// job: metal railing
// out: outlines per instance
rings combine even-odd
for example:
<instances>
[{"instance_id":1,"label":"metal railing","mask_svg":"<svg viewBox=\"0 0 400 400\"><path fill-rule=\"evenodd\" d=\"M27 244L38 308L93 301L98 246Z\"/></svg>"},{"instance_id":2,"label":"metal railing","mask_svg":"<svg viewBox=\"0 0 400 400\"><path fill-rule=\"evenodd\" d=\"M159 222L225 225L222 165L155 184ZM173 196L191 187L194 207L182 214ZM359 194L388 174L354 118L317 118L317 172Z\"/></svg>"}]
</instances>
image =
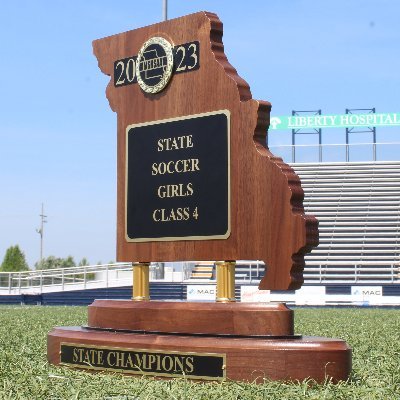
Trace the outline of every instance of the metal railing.
<instances>
[{"instance_id":1,"label":"metal railing","mask_svg":"<svg viewBox=\"0 0 400 400\"><path fill-rule=\"evenodd\" d=\"M132 263L116 263L114 264L107 264L87 266L18 272L0 272L0 295L11 294L39 294L47 292L78 290L124 286L133 285ZM163 263L151 263L150 268L150 281L164 281L181 282L190 278L194 262L186 262L184 263L179 263L182 271L178 272L170 271L171 267L164 267Z\"/></svg>"},{"instance_id":2,"label":"metal railing","mask_svg":"<svg viewBox=\"0 0 400 400\"><path fill-rule=\"evenodd\" d=\"M304 271L304 283L318 283L322 284L327 283L400 283L400 262L393 263L387 262L369 262L365 261L361 263L351 263L343 261L339 261L329 264L321 262L306 262L307 266Z\"/></svg>"},{"instance_id":3,"label":"metal railing","mask_svg":"<svg viewBox=\"0 0 400 400\"><path fill-rule=\"evenodd\" d=\"M132 263L119 263L115 264L109 264L68 268L18 272L0 272L0 295L15 294L38 294L49 292L115 287L132 285ZM316 283L320 284L331 283L400 283L400 263L370 262L357 263L353 264L339 261L331 265L318 262L308 262L304 272L305 283ZM260 281L260 277L265 265L260 261L242 261L237 263L239 267L244 265L248 267L243 271L236 271L236 283L256 283ZM165 277L157 274L157 270L160 266L157 262L150 265L150 281L168 281L181 282L190 281L190 271L196 263L187 261L178 277ZM214 283L215 279L207 280Z\"/></svg>"},{"instance_id":4,"label":"metal railing","mask_svg":"<svg viewBox=\"0 0 400 400\"><path fill-rule=\"evenodd\" d=\"M123 280L132 282L132 263L117 263L115 264L108 264L66 268L16 272L0 272L0 295L4 294L40 293L56 291L73 290L102 287L119 286Z\"/></svg>"}]
</instances>

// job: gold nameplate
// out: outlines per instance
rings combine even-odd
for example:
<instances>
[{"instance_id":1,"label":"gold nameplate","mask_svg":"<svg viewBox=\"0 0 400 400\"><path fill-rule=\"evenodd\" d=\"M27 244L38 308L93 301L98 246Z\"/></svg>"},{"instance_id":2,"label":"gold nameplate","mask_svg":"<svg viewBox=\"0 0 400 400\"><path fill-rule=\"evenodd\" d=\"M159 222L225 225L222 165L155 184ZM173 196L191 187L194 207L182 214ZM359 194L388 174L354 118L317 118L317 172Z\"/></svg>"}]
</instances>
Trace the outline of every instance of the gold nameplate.
<instances>
[{"instance_id":1,"label":"gold nameplate","mask_svg":"<svg viewBox=\"0 0 400 400\"><path fill-rule=\"evenodd\" d=\"M226 354L181 352L165 350L142 349L87 345L83 344L69 343L62 342L60 345L60 364L84 369L110 371L139 375L146 375L168 377L186 377L191 379L214 380L220 380L225 379L226 373Z\"/></svg>"}]
</instances>

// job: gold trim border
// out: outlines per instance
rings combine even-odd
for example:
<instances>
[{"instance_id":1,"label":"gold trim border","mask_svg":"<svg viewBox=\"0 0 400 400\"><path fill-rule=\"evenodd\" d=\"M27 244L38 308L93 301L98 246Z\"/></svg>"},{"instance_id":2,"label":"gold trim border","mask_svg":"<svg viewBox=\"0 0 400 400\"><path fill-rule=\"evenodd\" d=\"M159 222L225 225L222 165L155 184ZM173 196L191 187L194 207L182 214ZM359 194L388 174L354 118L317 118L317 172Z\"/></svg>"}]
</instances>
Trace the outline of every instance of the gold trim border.
<instances>
[{"instance_id":1,"label":"gold trim border","mask_svg":"<svg viewBox=\"0 0 400 400\"><path fill-rule=\"evenodd\" d=\"M178 241L201 240L227 239L231 234L231 187L230 152L231 114L229 110L225 109L221 110L196 114L180 117L176 117L160 120L141 123L128 125L126 129L125 146L125 211L124 209L125 217L125 225L124 233L126 242L136 243L166 241ZM127 234L127 209L128 163L128 133L131 128L160 124L182 120L198 118L206 116L217 115L219 114L225 114L227 118L227 125L228 163L227 167L228 173L228 183L227 187L228 193L228 224L227 231L224 235L206 236L165 237L153 238L145 238L131 239Z\"/></svg>"},{"instance_id":2,"label":"gold trim border","mask_svg":"<svg viewBox=\"0 0 400 400\"><path fill-rule=\"evenodd\" d=\"M218 381L226 379L226 354L220 353L209 353L187 352L182 352L174 350L143 349L96 345L91 345L87 343L60 342L60 348L59 353L61 362L61 346L73 346L86 348L129 351L133 351L149 353L164 354L192 355L210 357L218 357L223 359L222 377L216 377L192 375L184 375L161 373L129 370L117 368L109 368L89 366L78 364L60 362L60 365L88 370L109 371L124 373L125 374L146 376L157 376L175 378L182 378Z\"/></svg>"}]
</instances>

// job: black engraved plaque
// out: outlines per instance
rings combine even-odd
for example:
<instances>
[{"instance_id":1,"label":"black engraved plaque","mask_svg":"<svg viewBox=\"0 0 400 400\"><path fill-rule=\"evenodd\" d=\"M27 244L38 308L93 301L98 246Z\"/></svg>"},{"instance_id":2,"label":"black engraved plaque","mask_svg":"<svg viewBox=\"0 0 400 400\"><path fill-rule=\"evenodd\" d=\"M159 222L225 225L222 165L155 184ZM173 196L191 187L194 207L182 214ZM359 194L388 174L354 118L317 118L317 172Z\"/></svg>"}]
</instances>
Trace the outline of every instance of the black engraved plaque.
<instances>
[{"instance_id":1,"label":"black engraved plaque","mask_svg":"<svg viewBox=\"0 0 400 400\"><path fill-rule=\"evenodd\" d=\"M151 350L90 345L69 343L60 343L60 363L65 365L92 370L104 370L121 372L131 374L176 377L186 376L192 379L208 379L217 380L225 378L225 354L197 353L190 353L184 352Z\"/></svg>"},{"instance_id":2,"label":"black engraved plaque","mask_svg":"<svg viewBox=\"0 0 400 400\"><path fill-rule=\"evenodd\" d=\"M225 239L230 235L230 176L229 165L230 150L229 135L230 119L228 110L128 126L127 130L126 179L126 240L131 241L182 240Z\"/></svg>"}]
</instances>

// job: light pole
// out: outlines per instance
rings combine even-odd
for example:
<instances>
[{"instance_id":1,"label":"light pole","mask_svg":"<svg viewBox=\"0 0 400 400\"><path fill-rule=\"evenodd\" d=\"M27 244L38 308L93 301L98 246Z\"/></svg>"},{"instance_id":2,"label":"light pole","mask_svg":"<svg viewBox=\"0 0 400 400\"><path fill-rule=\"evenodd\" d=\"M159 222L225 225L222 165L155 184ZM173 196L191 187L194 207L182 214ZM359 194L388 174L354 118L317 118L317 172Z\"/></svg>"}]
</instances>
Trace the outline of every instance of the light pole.
<instances>
[{"instance_id":1,"label":"light pole","mask_svg":"<svg viewBox=\"0 0 400 400\"><path fill-rule=\"evenodd\" d=\"M163 21L166 21L168 18L168 0L163 0Z\"/></svg>"},{"instance_id":2,"label":"light pole","mask_svg":"<svg viewBox=\"0 0 400 400\"><path fill-rule=\"evenodd\" d=\"M42 202L41 213L40 215L41 219L41 227L38 229L35 230L40 234L40 262L42 261L43 257L43 245L44 227L44 223L47 223L47 219L46 221L47 216L45 215L44 214L44 206Z\"/></svg>"}]
</instances>

